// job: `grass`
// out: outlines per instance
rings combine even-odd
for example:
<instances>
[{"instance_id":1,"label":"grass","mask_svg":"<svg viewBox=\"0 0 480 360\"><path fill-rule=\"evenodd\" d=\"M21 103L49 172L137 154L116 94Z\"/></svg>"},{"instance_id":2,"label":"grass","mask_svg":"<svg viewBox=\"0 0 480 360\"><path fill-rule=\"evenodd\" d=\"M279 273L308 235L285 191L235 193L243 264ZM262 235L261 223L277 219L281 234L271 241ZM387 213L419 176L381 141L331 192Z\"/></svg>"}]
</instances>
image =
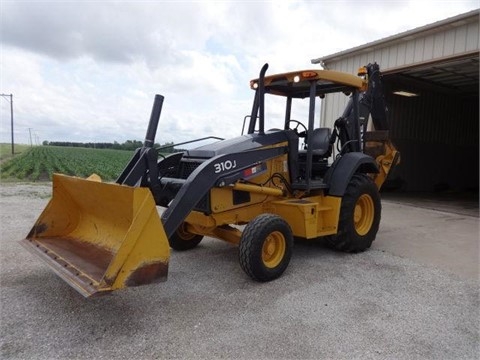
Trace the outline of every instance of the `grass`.
<instances>
[{"instance_id":1,"label":"grass","mask_svg":"<svg viewBox=\"0 0 480 360\"><path fill-rule=\"evenodd\" d=\"M12 155L12 151L11 144L9 143L0 143L0 162L3 162L15 156L17 156L21 154L30 148L30 146L29 145L21 144L14 144L14 155Z\"/></svg>"},{"instance_id":2,"label":"grass","mask_svg":"<svg viewBox=\"0 0 480 360\"><path fill-rule=\"evenodd\" d=\"M24 147L19 146L17 155L17 145L15 148L15 156L5 159L0 166L0 180L5 181L51 181L53 173L60 173L73 176L86 177L94 173L98 174L106 181L111 181L116 179L130 159L133 154L132 151L105 149L73 148L67 147L43 146L39 146L31 147L27 145ZM0 148L3 157L4 152L4 144Z\"/></svg>"}]
</instances>

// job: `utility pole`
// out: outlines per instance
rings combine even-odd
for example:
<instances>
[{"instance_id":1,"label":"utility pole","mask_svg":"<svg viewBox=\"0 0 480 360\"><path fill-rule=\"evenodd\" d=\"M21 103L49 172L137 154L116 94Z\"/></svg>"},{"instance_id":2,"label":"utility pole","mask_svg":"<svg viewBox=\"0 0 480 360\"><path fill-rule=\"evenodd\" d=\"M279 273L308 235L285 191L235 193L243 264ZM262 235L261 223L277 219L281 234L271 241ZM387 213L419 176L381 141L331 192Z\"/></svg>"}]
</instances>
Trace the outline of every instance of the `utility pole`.
<instances>
[{"instance_id":1,"label":"utility pole","mask_svg":"<svg viewBox=\"0 0 480 360\"><path fill-rule=\"evenodd\" d=\"M29 127L29 131L30 143L31 148L33 146L32 141L31 127L30 129Z\"/></svg>"},{"instance_id":2,"label":"utility pole","mask_svg":"<svg viewBox=\"0 0 480 360\"><path fill-rule=\"evenodd\" d=\"M10 97L10 103L11 121L11 147L12 155L14 155L14 131L13 112L13 94L0 94L0 96L4 97L5 98Z\"/></svg>"}]
</instances>

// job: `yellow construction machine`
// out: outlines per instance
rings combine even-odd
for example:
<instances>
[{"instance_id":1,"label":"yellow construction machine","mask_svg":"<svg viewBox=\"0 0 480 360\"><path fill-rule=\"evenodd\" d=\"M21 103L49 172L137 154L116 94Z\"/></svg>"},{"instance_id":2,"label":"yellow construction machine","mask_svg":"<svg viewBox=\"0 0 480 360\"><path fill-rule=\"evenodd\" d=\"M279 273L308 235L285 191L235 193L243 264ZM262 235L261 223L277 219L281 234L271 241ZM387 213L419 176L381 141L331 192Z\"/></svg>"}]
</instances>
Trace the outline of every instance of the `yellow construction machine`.
<instances>
[{"instance_id":1,"label":"yellow construction machine","mask_svg":"<svg viewBox=\"0 0 480 360\"><path fill-rule=\"evenodd\" d=\"M368 64L355 75L326 70L305 70L266 76L266 63L257 78L249 83L255 94L246 134L166 156L160 155L154 143L164 97L156 95L144 145L138 149L115 183L103 183L96 175L86 179L54 174L52 198L25 239L21 241L24 246L38 255L69 284L86 297L106 293L118 289L166 280L171 249L188 250L198 245L205 235L238 245L240 267L255 281L269 281L279 277L288 266L292 253L294 238L313 239L324 237L331 247L345 252L360 252L370 247L379 227L381 208L379 189L399 159L399 154L388 138L388 126L378 64ZM336 120L333 130L315 125L316 100L330 93L345 93L349 98L345 112ZM275 104L284 98L283 129L265 129L265 105L267 99ZM307 102L304 121L292 120L293 104L302 99ZM370 132L368 124L371 117L375 130ZM156 206L165 208L160 217Z\"/></svg>"}]
</instances>

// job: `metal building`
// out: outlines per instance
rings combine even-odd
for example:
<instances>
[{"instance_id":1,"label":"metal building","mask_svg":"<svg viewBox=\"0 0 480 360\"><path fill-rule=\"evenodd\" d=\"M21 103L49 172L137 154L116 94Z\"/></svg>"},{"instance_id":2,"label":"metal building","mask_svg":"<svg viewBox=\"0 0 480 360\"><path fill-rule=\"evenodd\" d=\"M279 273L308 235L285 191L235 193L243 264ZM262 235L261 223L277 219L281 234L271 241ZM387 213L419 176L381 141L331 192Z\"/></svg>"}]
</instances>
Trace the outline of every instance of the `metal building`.
<instances>
[{"instance_id":1,"label":"metal building","mask_svg":"<svg viewBox=\"0 0 480 360\"><path fill-rule=\"evenodd\" d=\"M449 190L478 192L479 184L479 53L480 47L479 24L479 9L344 51L312 60L313 64L318 64L327 69L356 73L359 67L376 61L384 74L385 95L389 110L390 136L402 155L402 161L395 171L391 184L407 191L434 191ZM331 126L342 113L348 97L337 94L323 99L321 119L322 126Z\"/></svg>"}]
</instances>

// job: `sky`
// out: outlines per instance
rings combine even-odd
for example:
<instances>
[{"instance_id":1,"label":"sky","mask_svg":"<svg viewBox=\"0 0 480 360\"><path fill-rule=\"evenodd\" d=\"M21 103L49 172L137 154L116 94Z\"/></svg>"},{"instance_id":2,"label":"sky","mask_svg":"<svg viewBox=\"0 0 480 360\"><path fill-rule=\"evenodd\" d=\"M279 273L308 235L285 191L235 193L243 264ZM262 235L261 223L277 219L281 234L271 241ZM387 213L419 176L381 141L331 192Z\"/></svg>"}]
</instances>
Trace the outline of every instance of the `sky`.
<instances>
[{"instance_id":1,"label":"sky","mask_svg":"<svg viewBox=\"0 0 480 360\"><path fill-rule=\"evenodd\" d=\"M284 1L100 1L44 1L0 0L0 94L13 94L14 132L15 143L40 144L44 141L108 142L144 139L155 94L162 94L165 98L156 139L158 143L172 142L177 143L207 136L229 138L240 135L244 116L250 113L253 97L248 82L257 76L264 63L269 63L268 74L319 67L311 64L311 59L328 55L479 8L480 1L394 1L390 0L362 1L322 0ZM0 142L10 143L11 139L10 98L3 95L0 99Z\"/></svg>"}]
</instances>

